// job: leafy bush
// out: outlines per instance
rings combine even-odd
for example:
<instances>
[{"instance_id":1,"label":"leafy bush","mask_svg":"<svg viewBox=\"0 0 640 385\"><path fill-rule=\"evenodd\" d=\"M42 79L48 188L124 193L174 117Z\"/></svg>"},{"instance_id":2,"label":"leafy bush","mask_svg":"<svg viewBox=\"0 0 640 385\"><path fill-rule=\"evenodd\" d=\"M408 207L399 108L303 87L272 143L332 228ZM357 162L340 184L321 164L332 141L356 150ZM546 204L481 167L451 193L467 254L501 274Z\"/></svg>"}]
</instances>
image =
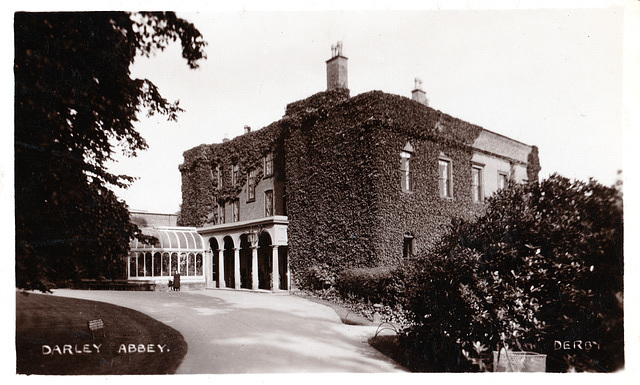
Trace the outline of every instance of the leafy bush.
<instances>
[{"instance_id":1,"label":"leafy bush","mask_svg":"<svg viewBox=\"0 0 640 385\"><path fill-rule=\"evenodd\" d=\"M351 295L358 297L372 303L383 303L389 305L394 305L399 302L399 298L403 293L403 283L401 275L402 270L396 267L390 266L380 266L372 268L355 268L343 270L340 274L337 281L337 287L339 291L343 296L347 297Z\"/></svg>"},{"instance_id":2,"label":"leafy bush","mask_svg":"<svg viewBox=\"0 0 640 385\"><path fill-rule=\"evenodd\" d=\"M407 307L412 316L413 326L404 332L403 341L406 347L414 350L421 361L411 364L424 370L445 371L467 371L481 368L494 350L504 345L516 350L527 350L548 354L547 369L551 371L613 371L624 366L623 311L622 307L623 271L623 227L621 194L616 188L603 186L592 180L586 183L554 175L545 181L524 186L513 186L500 192L488 201L486 213L475 222L456 221L437 247L421 256L411 268L411 286L407 288Z\"/></svg>"},{"instance_id":3,"label":"leafy bush","mask_svg":"<svg viewBox=\"0 0 640 385\"><path fill-rule=\"evenodd\" d=\"M297 276L296 277L298 286L302 288L313 290L326 290L334 286L336 280L335 275L329 265L324 264L322 265L315 265L310 267L305 271Z\"/></svg>"}]
</instances>

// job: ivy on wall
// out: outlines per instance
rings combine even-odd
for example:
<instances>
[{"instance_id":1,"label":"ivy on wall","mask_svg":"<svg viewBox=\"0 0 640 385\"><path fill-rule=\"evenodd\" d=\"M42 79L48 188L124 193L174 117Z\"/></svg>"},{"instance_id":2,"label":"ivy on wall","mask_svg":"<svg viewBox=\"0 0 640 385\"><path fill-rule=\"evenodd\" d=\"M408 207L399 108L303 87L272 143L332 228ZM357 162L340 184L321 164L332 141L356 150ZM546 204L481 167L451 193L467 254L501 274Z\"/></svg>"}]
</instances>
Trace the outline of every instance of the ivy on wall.
<instances>
[{"instance_id":1,"label":"ivy on wall","mask_svg":"<svg viewBox=\"0 0 640 385\"><path fill-rule=\"evenodd\" d=\"M331 281L342 269L393 263L402 257L403 237L408 233L425 246L435 242L453 217L469 217L482 211L482 206L471 201L471 169L472 145L482 129L402 97L374 91L354 97L336 106L324 115L317 114L317 109L306 109L315 114L313 119L301 117L299 126L291 131L285 147L287 158L296 160L286 163L289 224L290 262L299 284L303 286L317 278L308 275L318 273L318 265L325 270L319 272ZM438 158L442 152L453 161L454 199L440 199L438 187ZM401 192L400 153L408 141L414 148L412 164L415 190L410 193Z\"/></svg>"},{"instance_id":2,"label":"ivy on wall","mask_svg":"<svg viewBox=\"0 0 640 385\"><path fill-rule=\"evenodd\" d=\"M483 129L403 97L374 91L351 98L347 89L338 89L319 93L308 98L288 105L284 118L262 129L246 134L225 143L199 146L184 152L185 161L180 167L183 179L183 203L180 225L199 226L213 222L213 214L218 201L228 202L240 194L250 168L257 168L259 181L262 176L262 158L271 151L274 155L274 170L278 179L284 183L288 219L289 260L293 281L302 286L319 278L330 283L342 269L356 267L367 267L398 262L402 256L403 239L405 235L413 236L418 249L434 244L454 217L470 218L482 212L484 205L471 202L471 160L474 150L471 146ZM452 161L453 198L440 198L438 182L438 159L442 153ZM411 164L414 180L414 192L406 193L401 190L400 153L408 142L414 149ZM536 180L539 169L537 150L535 146L529 158L528 180ZM240 177L236 186L231 186L231 167L238 164ZM223 169L223 187L217 186L215 171L217 164Z\"/></svg>"},{"instance_id":3,"label":"ivy on wall","mask_svg":"<svg viewBox=\"0 0 640 385\"><path fill-rule=\"evenodd\" d=\"M249 170L255 169L256 173L256 183L264 177L264 159L267 154L273 153L274 171L274 177L278 180L284 180L283 169L282 134L283 126L282 122L278 121L260 130L248 133L227 142L199 146L184 152L184 163L179 166L182 176L182 192L183 200L180 217L178 221L179 225L200 227L206 224L212 224L217 205L222 202L229 203L240 194L247 181ZM235 164L238 168L238 180L232 185L232 168ZM222 186L218 186L217 169L218 165L222 173Z\"/></svg>"},{"instance_id":4,"label":"ivy on wall","mask_svg":"<svg viewBox=\"0 0 640 385\"><path fill-rule=\"evenodd\" d=\"M530 183L536 182L538 179L539 172L541 169L538 152L538 147L534 145L531 151L528 156L527 171L527 176Z\"/></svg>"}]
</instances>

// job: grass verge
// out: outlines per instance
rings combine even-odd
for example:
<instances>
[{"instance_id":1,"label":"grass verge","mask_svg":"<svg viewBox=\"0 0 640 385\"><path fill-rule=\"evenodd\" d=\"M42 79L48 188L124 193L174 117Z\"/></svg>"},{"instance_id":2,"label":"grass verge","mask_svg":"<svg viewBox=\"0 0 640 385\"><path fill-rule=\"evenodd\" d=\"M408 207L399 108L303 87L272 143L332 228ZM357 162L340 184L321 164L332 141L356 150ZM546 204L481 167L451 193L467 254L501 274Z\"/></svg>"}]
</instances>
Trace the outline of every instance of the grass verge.
<instances>
[{"instance_id":1,"label":"grass verge","mask_svg":"<svg viewBox=\"0 0 640 385\"><path fill-rule=\"evenodd\" d=\"M16 374L74 375L172 374L176 371L187 351L187 343L178 331L144 314L134 310L100 302L69 298L56 297L52 295L16 292ZM99 331L94 338L88 327L88 321L102 319L104 323L104 335Z\"/></svg>"}]
</instances>

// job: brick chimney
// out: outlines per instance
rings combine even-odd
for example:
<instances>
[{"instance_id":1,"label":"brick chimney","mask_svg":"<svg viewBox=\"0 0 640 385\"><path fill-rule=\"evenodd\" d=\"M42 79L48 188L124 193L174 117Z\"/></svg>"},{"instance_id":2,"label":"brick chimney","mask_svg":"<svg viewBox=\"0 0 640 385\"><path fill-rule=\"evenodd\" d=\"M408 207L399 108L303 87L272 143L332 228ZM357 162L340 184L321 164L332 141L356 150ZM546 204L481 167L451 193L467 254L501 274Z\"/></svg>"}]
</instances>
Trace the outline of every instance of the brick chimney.
<instances>
[{"instance_id":1,"label":"brick chimney","mask_svg":"<svg viewBox=\"0 0 640 385\"><path fill-rule=\"evenodd\" d=\"M416 101L427 106L428 106L428 100L426 96L426 92L422 90L422 80L418 78L415 78L414 81L415 84L414 89L412 92L412 100Z\"/></svg>"},{"instance_id":2,"label":"brick chimney","mask_svg":"<svg viewBox=\"0 0 640 385\"><path fill-rule=\"evenodd\" d=\"M338 88L343 88L347 89L348 87L347 64L348 58L342 55L342 42L338 41L336 45L332 45L332 58L326 61L327 67L327 90L330 90Z\"/></svg>"}]
</instances>

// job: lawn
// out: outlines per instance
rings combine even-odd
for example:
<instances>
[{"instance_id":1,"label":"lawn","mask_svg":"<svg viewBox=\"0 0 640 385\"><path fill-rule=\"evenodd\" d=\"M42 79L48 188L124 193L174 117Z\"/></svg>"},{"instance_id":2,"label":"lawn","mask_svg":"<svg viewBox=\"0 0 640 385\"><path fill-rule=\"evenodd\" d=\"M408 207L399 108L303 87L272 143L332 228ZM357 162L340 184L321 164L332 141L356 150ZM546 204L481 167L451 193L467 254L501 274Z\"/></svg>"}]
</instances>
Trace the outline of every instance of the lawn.
<instances>
[{"instance_id":1,"label":"lawn","mask_svg":"<svg viewBox=\"0 0 640 385\"><path fill-rule=\"evenodd\" d=\"M16 338L17 374L79 375L172 374L176 371L187 351L187 343L178 331L146 315L131 309L94 301L57 297L53 295L16 292ZM100 319L104 322L104 332L98 331L93 335L88 326L88 321Z\"/></svg>"}]
</instances>

